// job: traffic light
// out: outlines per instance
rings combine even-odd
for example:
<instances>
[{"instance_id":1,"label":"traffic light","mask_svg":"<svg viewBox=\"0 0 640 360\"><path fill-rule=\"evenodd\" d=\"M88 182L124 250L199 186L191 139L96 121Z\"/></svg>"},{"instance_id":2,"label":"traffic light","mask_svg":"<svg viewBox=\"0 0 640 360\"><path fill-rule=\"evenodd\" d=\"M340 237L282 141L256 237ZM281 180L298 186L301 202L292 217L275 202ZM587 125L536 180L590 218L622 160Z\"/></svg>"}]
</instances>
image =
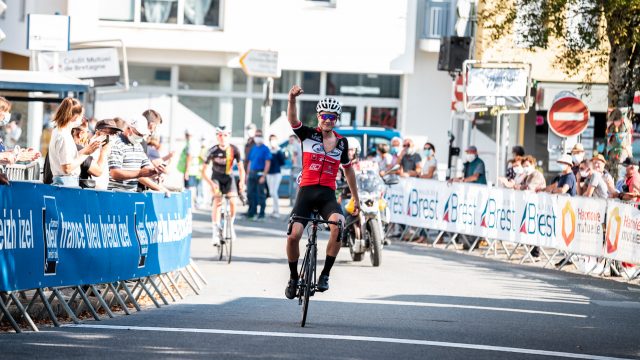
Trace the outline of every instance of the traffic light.
<instances>
[{"instance_id":1,"label":"traffic light","mask_svg":"<svg viewBox=\"0 0 640 360\"><path fill-rule=\"evenodd\" d=\"M6 3L4 1L0 0L0 15L2 15L6 9L7 7ZM6 37L6 35L2 29L0 29L0 42L2 42Z\"/></svg>"}]
</instances>

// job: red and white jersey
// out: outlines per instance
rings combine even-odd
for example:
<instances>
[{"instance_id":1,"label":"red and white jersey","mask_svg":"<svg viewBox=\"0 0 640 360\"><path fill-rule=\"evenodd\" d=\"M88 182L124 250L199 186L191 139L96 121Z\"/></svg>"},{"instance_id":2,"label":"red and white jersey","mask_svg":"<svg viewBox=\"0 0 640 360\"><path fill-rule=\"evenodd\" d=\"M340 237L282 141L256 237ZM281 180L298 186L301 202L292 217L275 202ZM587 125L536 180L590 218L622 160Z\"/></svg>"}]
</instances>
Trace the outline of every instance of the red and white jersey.
<instances>
[{"instance_id":1,"label":"red and white jersey","mask_svg":"<svg viewBox=\"0 0 640 360\"><path fill-rule=\"evenodd\" d=\"M304 125L300 122L298 126L293 127L294 133L300 138L301 142L303 155L302 160L302 169L300 187L315 185L319 185L328 187L334 190L336 189L336 178L338 174L340 166L347 168L351 166L348 156L348 144L347 139L341 136L334 131L337 141L336 148L329 152L325 151L323 142L322 131L318 128L312 128Z\"/></svg>"}]
</instances>

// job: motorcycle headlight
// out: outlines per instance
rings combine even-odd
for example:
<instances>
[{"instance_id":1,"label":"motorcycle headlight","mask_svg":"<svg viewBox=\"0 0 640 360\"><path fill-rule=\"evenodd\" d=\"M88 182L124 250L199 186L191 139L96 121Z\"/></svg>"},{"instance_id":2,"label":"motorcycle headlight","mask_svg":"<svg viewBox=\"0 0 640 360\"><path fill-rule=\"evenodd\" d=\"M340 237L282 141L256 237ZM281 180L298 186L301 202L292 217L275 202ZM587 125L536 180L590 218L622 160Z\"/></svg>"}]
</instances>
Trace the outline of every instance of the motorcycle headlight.
<instances>
[{"instance_id":1,"label":"motorcycle headlight","mask_svg":"<svg viewBox=\"0 0 640 360\"><path fill-rule=\"evenodd\" d=\"M374 205L374 201L372 199L368 199L364 202L366 206L371 207Z\"/></svg>"}]
</instances>

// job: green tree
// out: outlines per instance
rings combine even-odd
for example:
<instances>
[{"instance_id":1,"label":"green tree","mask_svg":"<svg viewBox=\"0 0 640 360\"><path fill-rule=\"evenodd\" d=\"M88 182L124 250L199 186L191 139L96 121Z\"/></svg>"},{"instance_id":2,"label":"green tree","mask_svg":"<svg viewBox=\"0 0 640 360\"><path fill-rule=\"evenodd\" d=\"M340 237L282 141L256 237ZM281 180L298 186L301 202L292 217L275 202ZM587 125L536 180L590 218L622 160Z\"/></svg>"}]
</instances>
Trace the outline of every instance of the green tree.
<instances>
[{"instance_id":1,"label":"green tree","mask_svg":"<svg viewBox=\"0 0 640 360\"><path fill-rule=\"evenodd\" d=\"M558 39L563 46L557 50L554 65L570 76L581 75L585 83L591 82L594 74L601 69L608 68L609 72L608 87L608 103L610 108L631 108L635 91L640 89L640 0L493 0L481 2L478 17L479 24L487 31L490 39L495 40L502 38L516 30L520 44L534 51L538 48L546 49L556 43L549 39Z\"/></svg>"}]
</instances>

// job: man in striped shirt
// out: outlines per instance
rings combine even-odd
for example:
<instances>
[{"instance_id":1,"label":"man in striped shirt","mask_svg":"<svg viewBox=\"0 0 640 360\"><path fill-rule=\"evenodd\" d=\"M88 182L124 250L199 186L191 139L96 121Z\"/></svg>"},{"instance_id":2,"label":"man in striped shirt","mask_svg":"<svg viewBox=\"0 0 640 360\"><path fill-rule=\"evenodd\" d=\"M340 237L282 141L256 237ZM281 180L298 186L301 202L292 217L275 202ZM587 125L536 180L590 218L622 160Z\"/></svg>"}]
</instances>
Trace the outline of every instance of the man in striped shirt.
<instances>
[{"instance_id":1,"label":"man in striped shirt","mask_svg":"<svg viewBox=\"0 0 640 360\"><path fill-rule=\"evenodd\" d=\"M139 181L151 189L157 191L168 191L162 186L150 178L165 172L164 164L154 167L149 160L141 144L145 136L149 135L148 124L146 118L140 116L128 121L127 122L127 127L120 136L115 137L111 152L108 161L110 178L108 188L110 190L131 191L133 192L137 191Z\"/></svg>"}]
</instances>

